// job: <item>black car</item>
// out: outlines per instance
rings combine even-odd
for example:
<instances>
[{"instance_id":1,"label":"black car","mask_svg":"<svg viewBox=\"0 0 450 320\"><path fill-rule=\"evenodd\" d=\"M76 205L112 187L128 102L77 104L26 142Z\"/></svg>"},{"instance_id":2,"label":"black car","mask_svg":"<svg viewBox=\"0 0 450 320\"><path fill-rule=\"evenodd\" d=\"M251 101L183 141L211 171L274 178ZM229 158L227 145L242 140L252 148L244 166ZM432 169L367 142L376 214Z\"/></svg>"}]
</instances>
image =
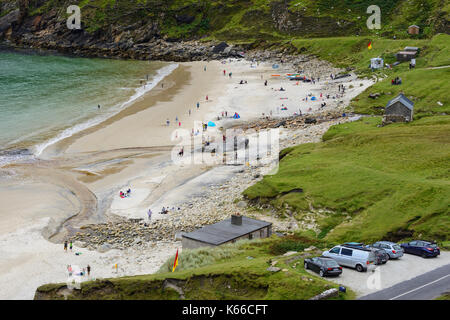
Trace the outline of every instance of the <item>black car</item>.
<instances>
[{"instance_id":1,"label":"black car","mask_svg":"<svg viewBox=\"0 0 450 320\"><path fill-rule=\"evenodd\" d=\"M417 240L416 240L406 243L402 243L401 246L403 249L405 253L413 254L422 256L424 258L431 257L435 257L439 255L440 255L440 250L436 243L431 242L427 241Z\"/></svg>"},{"instance_id":2,"label":"black car","mask_svg":"<svg viewBox=\"0 0 450 320\"><path fill-rule=\"evenodd\" d=\"M339 276L342 272L342 267L334 260L330 258L326 257L313 257L315 258L305 259L304 262L305 269L309 269L313 271L319 273L320 277L329 276Z\"/></svg>"},{"instance_id":3,"label":"black car","mask_svg":"<svg viewBox=\"0 0 450 320\"><path fill-rule=\"evenodd\" d=\"M380 249L374 248L368 245L364 245L363 243L353 242L348 242L343 244L343 246L351 247L359 249L369 250L375 253L376 258L375 265L385 264L389 259L389 256L384 250Z\"/></svg>"}]
</instances>

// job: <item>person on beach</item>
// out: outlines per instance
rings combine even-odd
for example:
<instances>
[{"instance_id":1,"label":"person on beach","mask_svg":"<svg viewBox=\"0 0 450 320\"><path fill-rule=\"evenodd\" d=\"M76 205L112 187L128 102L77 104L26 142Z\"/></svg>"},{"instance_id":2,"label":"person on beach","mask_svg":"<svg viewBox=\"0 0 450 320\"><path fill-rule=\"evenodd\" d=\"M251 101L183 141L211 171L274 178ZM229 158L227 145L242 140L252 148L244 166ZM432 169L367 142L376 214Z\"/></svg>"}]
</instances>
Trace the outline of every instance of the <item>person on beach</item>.
<instances>
[{"instance_id":1,"label":"person on beach","mask_svg":"<svg viewBox=\"0 0 450 320\"><path fill-rule=\"evenodd\" d=\"M98 109L102 108L101 107L99 103L98 105Z\"/></svg>"},{"instance_id":2,"label":"person on beach","mask_svg":"<svg viewBox=\"0 0 450 320\"><path fill-rule=\"evenodd\" d=\"M166 125L169 126L170 125L170 121L168 118L166 121Z\"/></svg>"},{"instance_id":3,"label":"person on beach","mask_svg":"<svg viewBox=\"0 0 450 320\"><path fill-rule=\"evenodd\" d=\"M68 243L66 240L64 243L64 251L67 252Z\"/></svg>"},{"instance_id":4,"label":"person on beach","mask_svg":"<svg viewBox=\"0 0 450 320\"><path fill-rule=\"evenodd\" d=\"M265 80L264 85L267 86L268 82L269 81Z\"/></svg>"},{"instance_id":5,"label":"person on beach","mask_svg":"<svg viewBox=\"0 0 450 320\"><path fill-rule=\"evenodd\" d=\"M204 70L206 73L207 68L208 67L204 66Z\"/></svg>"},{"instance_id":6,"label":"person on beach","mask_svg":"<svg viewBox=\"0 0 450 320\"><path fill-rule=\"evenodd\" d=\"M69 246L70 250L71 252L73 248L73 244L71 240Z\"/></svg>"},{"instance_id":7,"label":"person on beach","mask_svg":"<svg viewBox=\"0 0 450 320\"><path fill-rule=\"evenodd\" d=\"M208 95L206 95L206 101L210 100L209 99Z\"/></svg>"},{"instance_id":8,"label":"person on beach","mask_svg":"<svg viewBox=\"0 0 450 320\"><path fill-rule=\"evenodd\" d=\"M181 122L178 123L179 127L181 127Z\"/></svg>"},{"instance_id":9,"label":"person on beach","mask_svg":"<svg viewBox=\"0 0 450 320\"><path fill-rule=\"evenodd\" d=\"M199 109L200 105L199 101L198 103L197 101L197 111Z\"/></svg>"},{"instance_id":10,"label":"person on beach","mask_svg":"<svg viewBox=\"0 0 450 320\"><path fill-rule=\"evenodd\" d=\"M148 211L148 220L151 221L152 212L150 208Z\"/></svg>"},{"instance_id":11,"label":"person on beach","mask_svg":"<svg viewBox=\"0 0 450 320\"><path fill-rule=\"evenodd\" d=\"M223 70L223 75L226 76L226 70Z\"/></svg>"},{"instance_id":12,"label":"person on beach","mask_svg":"<svg viewBox=\"0 0 450 320\"><path fill-rule=\"evenodd\" d=\"M87 269L87 275L90 276L90 273L91 269L90 265L87 265L86 271Z\"/></svg>"},{"instance_id":13,"label":"person on beach","mask_svg":"<svg viewBox=\"0 0 450 320\"><path fill-rule=\"evenodd\" d=\"M189 116L191 116L191 109L189 109Z\"/></svg>"}]
</instances>

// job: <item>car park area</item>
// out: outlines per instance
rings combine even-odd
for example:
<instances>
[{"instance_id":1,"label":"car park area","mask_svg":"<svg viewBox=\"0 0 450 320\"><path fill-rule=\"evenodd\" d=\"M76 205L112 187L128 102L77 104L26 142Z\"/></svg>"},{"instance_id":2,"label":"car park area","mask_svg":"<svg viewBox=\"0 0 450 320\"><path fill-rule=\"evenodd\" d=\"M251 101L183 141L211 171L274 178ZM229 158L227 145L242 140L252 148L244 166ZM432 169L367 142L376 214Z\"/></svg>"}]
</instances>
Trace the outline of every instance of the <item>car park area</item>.
<instances>
[{"instance_id":1,"label":"car park area","mask_svg":"<svg viewBox=\"0 0 450 320\"><path fill-rule=\"evenodd\" d=\"M450 264L450 252L442 251L438 257L430 258L424 258L410 254L404 254L401 258L389 260L386 264L375 266L373 269L366 272L359 272L353 269L344 267L341 276L334 278L326 278L329 280L349 288L356 292L358 297L360 297L388 288L426 273L446 265ZM317 274L308 270L312 274L317 275Z\"/></svg>"}]
</instances>

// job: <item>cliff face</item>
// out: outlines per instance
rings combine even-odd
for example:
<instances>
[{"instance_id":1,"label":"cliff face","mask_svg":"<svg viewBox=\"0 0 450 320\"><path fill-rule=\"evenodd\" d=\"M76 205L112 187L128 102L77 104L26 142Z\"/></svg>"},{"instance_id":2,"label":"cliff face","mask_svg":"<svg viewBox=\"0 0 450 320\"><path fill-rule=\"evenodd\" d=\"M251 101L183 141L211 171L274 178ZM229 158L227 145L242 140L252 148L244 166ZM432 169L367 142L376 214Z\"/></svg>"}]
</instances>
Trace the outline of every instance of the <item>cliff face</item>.
<instances>
[{"instance_id":1,"label":"cliff face","mask_svg":"<svg viewBox=\"0 0 450 320\"><path fill-rule=\"evenodd\" d=\"M296 37L316 37L349 36L373 34L406 36L406 29L409 24L419 24L423 30L422 37L430 36L436 32L448 32L448 14L442 0L363 0L357 1L339 0L172 0L37 0L0 0L0 39L4 38L15 44L26 46L40 47L78 54L101 56L117 56L125 58L152 59L160 59L181 61L217 57L209 53L213 47L205 39L237 42L252 46L264 43L284 42ZM371 31L365 26L368 15L365 10L372 4L378 4L382 10L382 30ZM69 30L66 25L68 5L78 4L81 9L81 30ZM238 51L228 50L224 56L238 56ZM202 39L202 44L195 41Z\"/></svg>"}]
</instances>

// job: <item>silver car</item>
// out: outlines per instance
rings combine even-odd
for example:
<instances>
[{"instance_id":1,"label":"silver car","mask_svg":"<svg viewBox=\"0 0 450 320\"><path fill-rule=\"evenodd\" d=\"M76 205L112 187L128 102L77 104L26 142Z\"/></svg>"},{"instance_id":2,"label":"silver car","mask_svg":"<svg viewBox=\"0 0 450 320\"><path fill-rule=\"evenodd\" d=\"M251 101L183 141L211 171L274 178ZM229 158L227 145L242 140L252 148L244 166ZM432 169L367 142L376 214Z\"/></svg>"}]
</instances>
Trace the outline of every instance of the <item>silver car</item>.
<instances>
[{"instance_id":1,"label":"silver car","mask_svg":"<svg viewBox=\"0 0 450 320\"><path fill-rule=\"evenodd\" d=\"M374 243L371 247L384 250L389 256L390 259L396 259L402 257L404 253L403 249L397 243L386 241L381 241Z\"/></svg>"},{"instance_id":2,"label":"silver car","mask_svg":"<svg viewBox=\"0 0 450 320\"><path fill-rule=\"evenodd\" d=\"M375 253L368 249L358 248L350 246L342 245L338 245L328 251L323 252L322 256L333 258L339 265L354 268L360 272L366 271L373 268L376 260Z\"/></svg>"}]
</instances>

